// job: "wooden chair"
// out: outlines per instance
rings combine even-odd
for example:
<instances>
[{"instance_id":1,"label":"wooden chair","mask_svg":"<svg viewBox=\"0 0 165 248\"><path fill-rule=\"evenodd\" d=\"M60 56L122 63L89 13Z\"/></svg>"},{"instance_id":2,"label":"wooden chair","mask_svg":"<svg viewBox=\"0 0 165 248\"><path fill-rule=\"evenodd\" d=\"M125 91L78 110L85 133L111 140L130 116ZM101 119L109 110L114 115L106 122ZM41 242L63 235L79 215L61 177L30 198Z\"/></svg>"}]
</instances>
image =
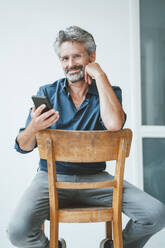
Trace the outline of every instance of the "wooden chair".
<instances>
[{"instance_id":1,"label":"wooden chair","mask_svg":"<svg viewBox=\"0 0 165 248\"><path fill-rule=\"evenodd\" d=\"M109 131L76 131L56 130L49 129L38 132L37 136L37 140L40 158L47 160L48 168L49 187L50 207L50 248L58 248L58 227L60 222L71 223L106 222L106 238L112 240L112 229L113 231L113 240L114 248L123 248L122 233L122 193L123 181L125 158L129 156L130 148L132 137L132 133L130 129L125 129L113 132ZM79 183L65 182L56 182L56 170L55 161L78 162L92 162L109 161L111 160L116 160L116 167L113 181L97 182L84 182ZM105 187L113 187L113 200L112 207L99 207L64 209L59 209L58 207L57 188L76 189L90 189L103 188Z\"/></svg>"}]
</instances>

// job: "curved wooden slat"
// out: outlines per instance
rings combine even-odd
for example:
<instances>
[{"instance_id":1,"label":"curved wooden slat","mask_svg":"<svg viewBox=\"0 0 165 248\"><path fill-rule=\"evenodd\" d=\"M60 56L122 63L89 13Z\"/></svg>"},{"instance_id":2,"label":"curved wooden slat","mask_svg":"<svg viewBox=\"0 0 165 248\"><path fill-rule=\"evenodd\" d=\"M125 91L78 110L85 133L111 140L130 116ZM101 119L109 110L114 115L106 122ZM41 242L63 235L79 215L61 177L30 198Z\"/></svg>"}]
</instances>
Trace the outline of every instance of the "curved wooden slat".
<instances>
[{"instance_id":1,"label":"curved wooden slat","mask_svg":"<svg viewBox=\"0 0 165 248\"><path fill-rule=\"evenodd\" d=\"M125 129L118 131L114 132L108 131L86 131L58 130L49 129L43 130L38 132L37 137L37 142L40 154L40 158L47 159L46 148L46 139L48 136L52 139L54 148L56 151L56 161L77 162L100 162L105 161L116 160L118 155L118 149L121 136L127 138L127 152L126 156L128 157L130 148L130 144L132 137L132 131L129 129Z\"/></svg>"}]
</instances>

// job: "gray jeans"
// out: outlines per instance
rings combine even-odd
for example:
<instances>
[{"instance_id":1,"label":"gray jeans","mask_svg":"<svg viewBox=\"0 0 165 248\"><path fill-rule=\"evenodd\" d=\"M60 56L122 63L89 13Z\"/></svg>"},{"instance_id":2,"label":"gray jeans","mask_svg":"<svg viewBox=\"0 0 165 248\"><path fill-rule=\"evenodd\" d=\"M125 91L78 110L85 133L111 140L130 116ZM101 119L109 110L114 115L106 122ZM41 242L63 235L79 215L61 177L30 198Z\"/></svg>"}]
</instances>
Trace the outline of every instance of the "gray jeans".
<instances>
[{"instance_id":1,"label":"gray jeans","mask_svg":"<svg viewBox=\"0 0 165 248\"><path fill-rule=\"evenodd\" d=\"M49 207L48 184L48 173L44 171L39 170L28 189L25 192L14 213L7 230L9 239L14 246L24 248L49 248L49 241L41 229L41 227L45 220L49 218ZM142 248L152 235L161 230L165 225L165 205L141 190L127 182L124 180L123 201L123 213L127 215L130 219L123 231L124 248ZM100 205L111 206L112 200L112 189L106 189L86 190L70 190L62 189L58 190L59 200L59 208L73 207L98 206ZM78 182L97 181L102 181L111 180L113 177L106 172L102 172L94 175L58 175L58 181Z\"/></svg>"}]
</instances>

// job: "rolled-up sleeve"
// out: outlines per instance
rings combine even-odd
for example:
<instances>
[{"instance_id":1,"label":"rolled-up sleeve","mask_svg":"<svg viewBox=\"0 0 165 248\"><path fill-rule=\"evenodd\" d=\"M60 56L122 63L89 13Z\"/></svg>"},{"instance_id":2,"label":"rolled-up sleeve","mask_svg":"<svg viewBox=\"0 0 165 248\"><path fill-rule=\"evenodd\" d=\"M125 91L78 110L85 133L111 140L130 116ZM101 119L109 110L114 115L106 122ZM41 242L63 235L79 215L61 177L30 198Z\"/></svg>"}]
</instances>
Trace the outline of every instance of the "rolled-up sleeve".
<instances>
[{"instance_id":1,"label":"rolled-up sleeve","mask_svg":"<svg viewBox=\"0 0 165 248\"><path fill-rule=\"evenodd\" d=\"M17 140L17 138L16 136L14 147L15 148L17 152L24 154L28 153L32 151L34 150L26 151L25 151L21 149ZM26 128L22 128L19 130L20 132L24 130ZM35 147L36 147L36 146L35 145Z\"/></svg>"},{"instance_id":2,"label":"rolled-up sleeve","mask_svg":"<svg viewBox=\"0 0 165 248\"><path fill-rule=\"evenodd\" d=\"M25 151L21 149L17 140L18 134L15 140L14 148L15 148L17 152L24 154L28 153L32 151L33 151L33 149L29 151ZM20 128L19 131L19 133L23 131L27 127L31 120L31 116L32 108L30 108L28 116L26 121L25 126L24 128ZM37 93L37 96L44 96L45 94L43 87L40 87ZM38 147L37 146L37 142L35 146L34 148Z\"/></svg>"},{"instance_id":3,"label":"rolled-up sleeve","mask_svg":"<svg viewBox=\"0 0 165 248\"><path fill-rule=\"evenodd\" d=\"M34 150L26 151L25 151L21 149L17 140L17 138L16 136L14 147L15 148L17 152L24 154L28 153L32 151ZM25 127L24 128L20 128L19 131L19 133L23 131L23 129L24 131L26 127L27 127L31 120L31 114L32 108L30 108L27 120L26 119ZM36 144L35 147L37 146Z\"/></svg>"}]
</instances>

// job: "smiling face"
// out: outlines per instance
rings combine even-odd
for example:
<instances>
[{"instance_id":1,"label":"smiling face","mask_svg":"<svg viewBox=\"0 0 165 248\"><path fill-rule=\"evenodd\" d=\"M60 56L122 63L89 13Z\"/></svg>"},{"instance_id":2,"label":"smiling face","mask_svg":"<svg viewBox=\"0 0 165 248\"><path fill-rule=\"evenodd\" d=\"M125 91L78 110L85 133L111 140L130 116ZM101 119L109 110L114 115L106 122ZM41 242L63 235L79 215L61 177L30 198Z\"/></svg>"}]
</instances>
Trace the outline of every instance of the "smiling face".
<instances>
[{"instance_id":1,"label":"smiling face","mask_svg":"<svg viewBox=\"0 0 165 248\"><path fill-rule=\"evenodd\" d=\"M85 66L91 62L94 62L95 60L95 52L93 52L90 56L87 52L82 43L74 41L66 41L62 43L60 47L60 59L62 66L63 69L67 79L71 82L74 83L80 81L84 81Z\"/></svg>"}]
</instances>

